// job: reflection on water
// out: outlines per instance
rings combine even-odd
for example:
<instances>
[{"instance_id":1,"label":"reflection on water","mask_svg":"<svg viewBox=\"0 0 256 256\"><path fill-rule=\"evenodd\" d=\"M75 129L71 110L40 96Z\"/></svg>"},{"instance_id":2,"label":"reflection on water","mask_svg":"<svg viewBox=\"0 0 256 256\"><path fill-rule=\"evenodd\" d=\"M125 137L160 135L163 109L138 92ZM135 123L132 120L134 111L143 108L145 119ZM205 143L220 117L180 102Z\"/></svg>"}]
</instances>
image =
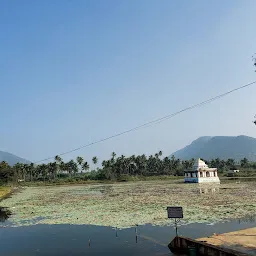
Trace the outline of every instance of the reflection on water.
<instances>
[{"instance_id":1,"label":"reflection on water","mask_svg":"<svg viewBox=\"0 0 256 256\"><path fill-rule=\"evenodd\" d=\"M32 256L36 255L59 256L80 256L115 255L122 255L126 256L131 255L172 255L169 250L166 244L160 244L156 241L149 240L140 236L140 229L136 233L135 228L133 228L122 230L116 230L109 227L78 225L35 225L35 226L0 229L1 244L0 251L0 255L11 256Z\"/></svg>"},{"instance_id":2,"label":"reflection on water","mask_svg":"<svg viewBox=\"0 0 256 256\"><path fill-rule=\"evenodd\" d=\"M4 222L10 217L11 213L7 208L0 208L0 222Z\"/></svg>"},{"instance_id":3,"label":"reflection on water","mask_svg":"<svg viewBox=\"0 0 256 256\"><path fill-rule=\"evenodd\" d=\"M238 223L240 224L241 222L254 223L256 222L256 219L255 218L256 216L251 215L253 216L246 216L241 219L238 219Z\"/></svg>"},{"instance_id":4,"label":"reflection on water","mask_svg":"<svg viewBox=\"0 0 256 256\"><path fill-rule=\"evenodd\" d=\"M226 182L224 183L234 183L249 182L254 182L256 181L256 177L230 177L224 181Z\"/></svg>"},{"instance_id":5,"label":"reflection on water","mask_svg":"<svg viewBox=\"0 0 256 256\"><path fill-rule=\"evenodd\" d=\"M120 255L153 255L172 255L167 246L175 236L175 228L172 226L161 226L144 225L122 230L115 229L108 227L81 225L35 225L33 226L12 228L8 227L4 228L0 228L1 245L0 250L0 255L9 256L35 256L39 255L60 256L77 256ZM217 223L213 225L201 224L192 224L180 226L178 231L180 235L193 238L199 238L213 235L213 233L219 234L252 227L255 227L255 219L251 216L240 220L235 220L228 222Z\"/></svg>"},{"instance_id":6,"label":"reflection on water","mask_svg":"<svg viewBox=\"0 0 256 256\"><path fill-rule=\"evenodd\" d=\"M220 186L219 184L210 185L206 184L199 184L198 188L198 192L201 194L206 194L211 193L213 194L219 192Z\"/></svg>"}]
</instances>

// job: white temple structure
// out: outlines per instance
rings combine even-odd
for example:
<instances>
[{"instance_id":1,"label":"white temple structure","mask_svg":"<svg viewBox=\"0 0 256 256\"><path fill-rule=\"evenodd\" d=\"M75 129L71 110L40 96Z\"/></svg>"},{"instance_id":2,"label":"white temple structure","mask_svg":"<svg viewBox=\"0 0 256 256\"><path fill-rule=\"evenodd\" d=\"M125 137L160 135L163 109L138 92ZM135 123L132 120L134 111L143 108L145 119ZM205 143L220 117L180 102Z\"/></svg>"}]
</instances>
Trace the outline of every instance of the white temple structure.
<instances>
[{"instance_id":1,"label":"white temple structure","mask_svg":"<svg viewBox=\"0 0 256 256\"><path fill-rule=\"evenodd\" d=\"M187 182L194 183L209 183L214 182L220 183L219 176L218 178L217 168L209 168L207 164L199 158L199 159L195 161L195 164L194 164L192 169L188 170L184 170L185 175L184 180L187 184Z\"/></svg>"}]
</instances>

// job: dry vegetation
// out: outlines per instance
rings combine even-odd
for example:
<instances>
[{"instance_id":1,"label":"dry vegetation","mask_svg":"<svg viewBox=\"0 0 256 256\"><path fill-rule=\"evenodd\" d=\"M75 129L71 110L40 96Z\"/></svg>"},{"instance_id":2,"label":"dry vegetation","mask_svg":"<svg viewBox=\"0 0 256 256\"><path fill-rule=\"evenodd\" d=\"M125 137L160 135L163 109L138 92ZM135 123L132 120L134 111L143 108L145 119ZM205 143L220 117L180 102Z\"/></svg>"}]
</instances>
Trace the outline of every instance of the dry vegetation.
<instances>
[{"instance_id":1,"label":"dry vegetation","mask_svg":"<svg viewBox=\"0 0 256 256\"><path fill-rule=\"evenodd\" d=\"M205 222L210 223L228 219L239 218L256 213L256 182L247 182L223 184L216 186L192 184L185 184L172 181L153 181L148 182L121 183L101 185L62 186L56 187L31 187L25 188L20 192L7 199L2 202L2 206L9 207L13 214L10 220L13 226L40 224L87 224L109 226L123 228L150 223L154 225L167 225L171 223L167 218L166 206L182 206L184 209L184 223ZM200 193L200 186L204 192L207 187L208 193Z\"/></svg>"},{"instance_id":2,"label":"dry vegetation","mask_svg":"<svg viewBox=\"0 0 256 256\"><path fill-rule=\"evenodd\" d=\"M10 193L11 191L11 187L4 186L0 186L0 199L4 197Z\"/></svg>"}]
</instances>

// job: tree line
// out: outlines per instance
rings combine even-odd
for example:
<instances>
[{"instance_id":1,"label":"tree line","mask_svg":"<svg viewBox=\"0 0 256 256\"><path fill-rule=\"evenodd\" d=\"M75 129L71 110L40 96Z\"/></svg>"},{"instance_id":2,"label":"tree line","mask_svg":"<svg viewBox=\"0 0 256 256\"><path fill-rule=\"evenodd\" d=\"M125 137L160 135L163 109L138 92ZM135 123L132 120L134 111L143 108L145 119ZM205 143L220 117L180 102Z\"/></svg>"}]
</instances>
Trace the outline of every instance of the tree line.
<instances>
[{"instance_id":1,"label":"tree line","mask_svg":"<svg viewBox=\"0 0 256 256\"><path fill-rule=\"evenodd\" d=\"M66 179L101 180L119 180L123 177L132 176L158 176L162 175L183 176L183 170L192 168L196 159L192 159L183 161L172 156L170 157L163 157L162 150L157 153L149 156L144 155L125 157L124 155L118 156L113 152L110 159L102 161L101 168L97 167L98 159L95 155L92 159L93 166L90 167L89 163L85 161L83 157L79 156L76 159L65 162L60 156L56 156L53 162L39 164L37 165L32 163L28 164L17 163L13 166L7 165L9 164L3 160L0 164L0 183L26 181L24 182L47 181L57 181L61 179ZM204 160L209 166L218 168L219 172L224 172L230 169L235 169L239 166L243 168L251 168L256 169L256 163L249 162L248 158L244 158L238 163L233 159L222 160L218 158L209 161Z\"/></svg>"}]
</instances>

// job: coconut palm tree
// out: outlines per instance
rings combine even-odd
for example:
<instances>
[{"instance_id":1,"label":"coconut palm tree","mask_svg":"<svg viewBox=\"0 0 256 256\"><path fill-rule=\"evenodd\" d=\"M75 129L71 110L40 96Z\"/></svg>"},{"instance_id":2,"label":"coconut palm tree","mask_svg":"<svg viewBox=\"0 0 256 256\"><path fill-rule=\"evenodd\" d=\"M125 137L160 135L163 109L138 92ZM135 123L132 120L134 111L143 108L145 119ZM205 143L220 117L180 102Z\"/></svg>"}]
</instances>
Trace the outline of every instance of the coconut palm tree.
<instances>
[{"instance_id":1,"label":"coconut palm tree","mask_svg":"<svg viewBox=\"0 0 256 256\"><path fill-rule=\"evenodd\" d=\"M79 156L76 158L77 164L78 164L80 168L80 172L82 173L82 167L84 160L81 156Z\"/></svg>"},{"instance_id":2,"label":"coconut palm tree","mask_svg":"<svg viewBox=\"0 0 256 256\"><path fill-rule=\"evenodd\" d=\"M64 161L61 161L59 165L59 167L61 171L62 174L63 170L65 173L67 170L66 166L67 168L67 166Z\"/></svg>"},{"instance_id":3,"label":"coconut palm tree","mask_svg":"<svg viewBox=\"0 0 256 256\"><path fill-rule=\"evenodd\" d=\"M3 169L7 168L9 166L7 162L6 161L2 161L1 163L0 161L0 168Z\"/></svg>"},{"instance_id":4,"label":"coconut palm tree","mask_svg":"<svg viewBox=\"0 0 256 256\"><path fill-rule=\"evenodd\" d=\"M95 155L92 159L92 161L95 166L95 168L98 162L98 159Z\"/></svg>"},{"instance_id":5,"label":"coconut palm tree","mask_svg":"<svg viewBox=\"0 0 256 256\"><path fill-rule=\"evenodd\" d=\"M175 170L177 166L177 162L174 156L175 155L172 155L170 161L170 165L172 170Z\"/></svg>"},{"instance_id":6,"label":"coconut palm tree","mask_svg":"<svg viewBox=\"0 0 256 256\"><path fill-rule=\"evenodd\" d=\"M82 166L82 168L85 172L88 171L90 167L89 166L88 162L84 162Z\"/></svg>"},{"instance_id":7,"label":"coconut palm tree","mask_svg":"<svg viewBox=\"0 0 256 256\"><path fill-rule=\"evenodd\" d=\"M34 174L35 172L35 168L34 163L30 163L29 167L30 177L30 181L34 180L33 179Z\"/></svg>"},{"instance_id":8,"label":"coconut palm tree","mask_svg":"<svg viewBox=\"0 0 256 256\"><path fill-rule=\"evenodd\" d=\"M54 158L57 163L61 163L62 162L62 158L58 155L57 154Z\"/></svg>"},{"instance_id":9,"label":"coconut palm tree","mask_svg":"<svg viewBox=\"0 0 256 256\"><path fill-rule=\"evenodd\" d=\"M147 173L152 175L155 171L156 167L156 158L158 157L151 155L150 155L147 162Z\"/></svg>"},{"instance_id":10,"label":"coconut palm tree","mask_svg":"<svg viewBox=\"0 0 256 256\"><path fill-rule=\"evenodd\" d=\"M49 174L51 174L51 178L54 179L56 178L57 170L58 170L58 166L56 162L50 162L47 166Z\"/></svg>"},{"instance_id":11,"label":"coconut palm tree","mask_svg":"<svg viewBox=\"0 0 256 256\"><path fill-rule=\"evenodd\" d=\"M182 160L182 165L183 165L185 169L189 169L190 167L190 161L186 160L184 160L183 162Z\"/></svg>"},{"instance_id":12,"label":"coconut palm tree","mask_svg":"<svg viewBox=\"0 0 256 256\"><path fill-rule=\"evenodd\" d=\"M34 168L34 178L32 179L37 180L40 175L40 165L35 165Z\"/></svg>"},{"instance_id":13,"label":"coconut palm tree","mask_svg":"<svg viewBox=\"0 0 256 256\"><path fill-rule=\"evenodd\" d=\"M114 165L116 154L115 152L112 152L111 157L112 155L111 161Z\"/></svg>"},{"instance_id":14,"label":"coconut palm tree","mask_svg":"<svg viewBox=\"0 0 256 256\"><path fill-rule=\"evenodd\" d=\"M137 156L135 160L136 166L137 167L136 174L143 175L146 169L146 160L142 154L142 156L138 155L140 156Z\"/></svg>"},{"instance_id":15,"label":"coconut palm tree","mask_svg":"<svg viewBox=\"0 0 256 256\"><path fill-rule=\"evenodd\" d=\"M29 172L29 164L22 164L22 165L21 169L22 167L23 180L26 181L26 177Z\"/></svg>"},{"instance_id":16,"label":"coconut palm tree","mask_svg":"<svg viewBox=\"0 0 256 256\"><path fill-rule=\"evenodd\" d=\"M48 174L48 168L46 164L41 164L40 167L40 173L43 178L44 182L45 182L46 177Z\"/></svg>"},{"instance_id":17,"label":"coconut palm tree","mask_svg":"<svg viewBox=\"0 0 256 256\"><path fill-rule=\"evenodd\" d=\"M0 179L1 183L3 182L7 182L12 179L15 178L14 175L14 171L9 165L6 161L2 161L1 163L0 161Z\"/></svg>"},{"instance_id":18,"label":"coconut palm tree","mask_svg":"<svg viewBox=\"0 0 256 256\"><path fill-rule=\"evenodd\" d=\"M102 163L102 164L103 169L106 165L106 160L103 160Z\"/></svg>"},{"instance_id":19,"label":"coconut palm tree","mask_svg":"<svg viewBox=\"0 0 256 256\"><path fill-rule=\"evenodd\" d=\"M54 158L57 165L57 177L59 175L62 169L61 170L62 164L61 166L62 160L62 158L60 156L56 155L55 158Z\"/></svg>"},{"instance_id":20,"label":"coconut palm tree","mask_svg":"<svg viewBox=\"0 0 256 256\"><path fill-rule=\"evenodd\" d=\"M226 165L230 168L233 168L235 165L235 160L233 159L229 159L226 161Z\"/></svg>"},{"instance_id":21,"label":"coconut palm tree","mask_svg":"<svg viewBox=\"0 0 256 256\"><path fill-rule=\"evenodd\" d=\"M249 166L249 162L247 158L243 158L240 162L240 164L241 166L246 168L247 167Z\"/></svg>"},{"instance_id":22,"label":"coconut palm tree","mask_svg":"<svg viewBox=\"0 0 256 256\"><path fill-rule=\"evenodd\" d=\"M166 156L163 160L163 173L166 174L173 174L169 172L171 171L170 164L170 159L167 157Z\"/></svg>"},{"instance_id":23,"label":"coconut palm tree","mask_svg":"<svg viewBox=\"0 0 256 256\"><path fill-rule=\"evenodd\" d=\"M73 172L75 175L78 171L78 167L77 164L74 160L70 160L67 164L66 162L66 167L68 172L71 178Z\"/></svg>"},{"instance_id":24,"label":"coconut palm tree","mask_svg":"<svg viewBox=\"0 0 256 256\"><path fill-rule=\"evenodd\" d=\"M98 163L98 159L95 155L92 159L93 164L96 165Z\"/></svg>"}]
</instances>

